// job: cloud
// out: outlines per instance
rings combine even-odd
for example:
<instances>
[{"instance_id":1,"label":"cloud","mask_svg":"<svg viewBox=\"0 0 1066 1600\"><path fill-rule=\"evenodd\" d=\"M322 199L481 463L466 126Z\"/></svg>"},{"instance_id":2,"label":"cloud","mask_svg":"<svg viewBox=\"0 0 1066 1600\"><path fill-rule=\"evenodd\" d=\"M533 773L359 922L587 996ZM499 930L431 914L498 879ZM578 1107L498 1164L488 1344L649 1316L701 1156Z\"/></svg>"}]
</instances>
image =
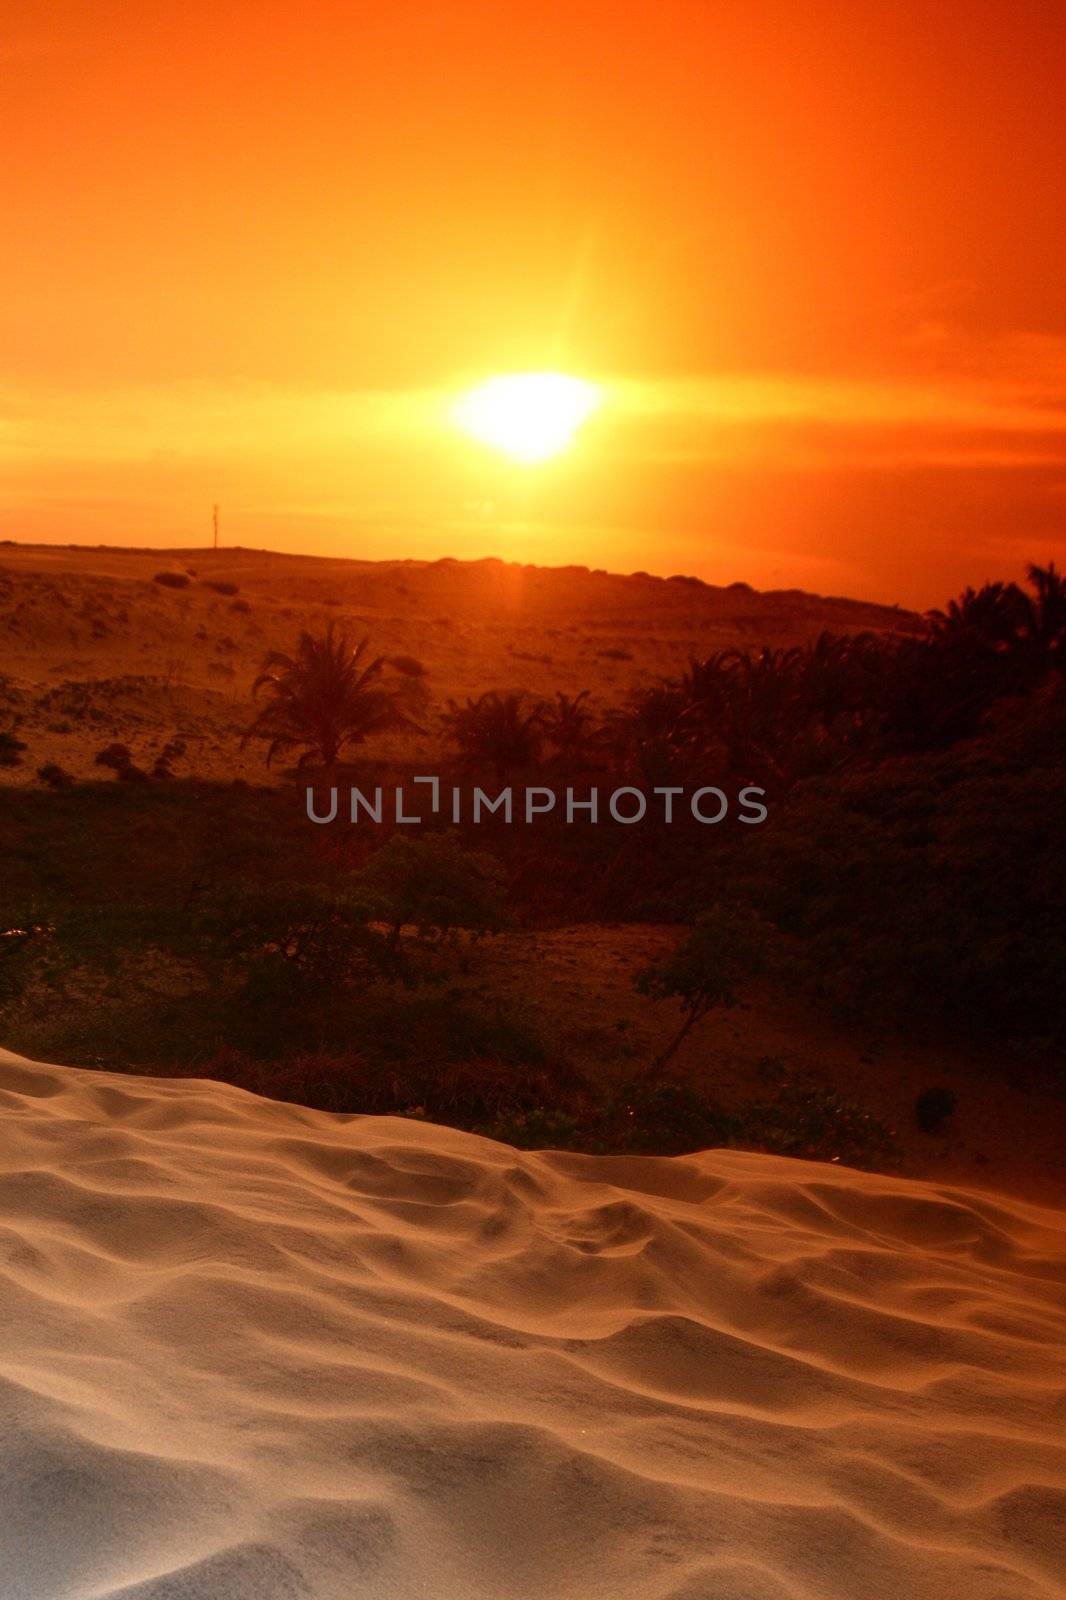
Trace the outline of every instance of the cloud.
<instances>
[{"instance_id":1,"label":"cloud","mask_svg":"<svg viewBox=\"0 0 1066 1600\"><path fill-rule=\"evenodd\" d=\"M748 466L767 461L801 470L904 469L917 465L972 467L1066 463L1066 340L1019 336L978 350L958 341L956 359L940 362L938 372L875 380L791 374L733 375L659 382L631 381L616 385L612 407L629 447L657 460L695 460Z\"/></svg>"}]
</instances>

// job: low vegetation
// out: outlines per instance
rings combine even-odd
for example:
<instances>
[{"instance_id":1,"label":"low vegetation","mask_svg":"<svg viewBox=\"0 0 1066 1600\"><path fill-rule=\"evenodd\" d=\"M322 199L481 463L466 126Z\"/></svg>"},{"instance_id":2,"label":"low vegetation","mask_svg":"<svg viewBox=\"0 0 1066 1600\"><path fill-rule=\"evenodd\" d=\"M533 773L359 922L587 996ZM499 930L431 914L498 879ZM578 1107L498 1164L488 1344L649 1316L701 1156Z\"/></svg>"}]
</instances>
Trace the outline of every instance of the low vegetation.
<instances>
[{"instance_id":1,"label":"low vegetation","mask_svg":"<svg viewBox=\"0 0 1066 1600\"><path fill-rule=\"evenodd\" d=\"M54 762L39 769L44 790L0 790L5 857L0 925L0 1001L13 1046L92 1064L207 1073L327 1109L431 1116L520 1144L661 1153L722 1143L861 1164L893 1160L889 1130L834 1086L786 1074L759 1095L726 1107L714 1097L718 1022L766 972L847 1017L896 1022L949 1039L1000 1040L1005 1068L1063 1086L1066 867L1058 844L1066 753L1066 591L1054 568L1031 568L1029 589L991 584L932 614L922 635L824 635L802 648L715 653L609 711L582 690L542 700L518 690L492 690L441 712L442 778L532 782L759 783L772 799L764 826L707 828L688 818L649 832L610 823L582 828L548 816L538 828L507 827L499 816L446 828L310 828L290 789L202 784L172 773L183 747L171 742L146 774L118 740L100 747L101 782L78 785ZM357 751L366 783L402 781L373 742L397 727L432 727L431 684L418 659L376 656L333 625L264 661L245 738L264 743L267 763L282 757L332 773ZM676 946L632 975L661 1043L653 1051L618 1046L602 1076L562 1040L553 1008L539 1007L485 956L500 933L626 921L672 925ZM950 1123L952 1093L934 1084L914 1107L916 1124L931 1135ZM705 1068L698 1084L675 1072L679 1057L698 1049ZM17 725L0 736L0 764L22 759Z\"/></svg>"}]
</instances>

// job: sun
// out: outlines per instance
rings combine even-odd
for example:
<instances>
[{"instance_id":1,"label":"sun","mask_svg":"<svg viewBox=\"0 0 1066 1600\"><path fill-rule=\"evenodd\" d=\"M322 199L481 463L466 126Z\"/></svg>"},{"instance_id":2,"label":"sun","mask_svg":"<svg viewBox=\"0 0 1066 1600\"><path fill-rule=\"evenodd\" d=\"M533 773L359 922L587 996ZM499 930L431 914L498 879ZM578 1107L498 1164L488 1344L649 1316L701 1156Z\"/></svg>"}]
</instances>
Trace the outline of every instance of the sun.
<instances>
[{"instance_id":1,"label":"sun","mask_svg":"<svg viewBox=\"0 0 1066 1600\"><path fill-rule=\"evenodd\" d=\"M490 378L462 396L452 409L452 418L467 435L493 446L519 462L533 463L548 459L566 448L584 423L601 403L601 393L595 384L564 374L548 371L506 375Z\"/></svg>"}]
</instances>

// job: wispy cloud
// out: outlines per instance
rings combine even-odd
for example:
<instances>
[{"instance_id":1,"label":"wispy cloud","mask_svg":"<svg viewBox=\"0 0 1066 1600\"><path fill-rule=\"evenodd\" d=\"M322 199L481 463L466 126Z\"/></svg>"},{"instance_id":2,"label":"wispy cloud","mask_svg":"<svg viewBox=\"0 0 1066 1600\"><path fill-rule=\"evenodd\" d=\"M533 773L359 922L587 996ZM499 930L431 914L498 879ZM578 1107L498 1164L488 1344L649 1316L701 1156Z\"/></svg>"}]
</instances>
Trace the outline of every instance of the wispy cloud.
<instances>
[{"instance_id":1,"label":"wispy cloud","mask_svg":"<svg viewBox=\"0 0 1066 1600\"><path fill-rule=\"evenodd\" d=\"M612 404L620 426L626 430L628 446L659 460L757 461L771 458L779 465L832 471L840 468L936 465L956 468L1066 463L1066 340L1021 336L977 349L951 337L951 356L938 339L939 370L891 378L863 379L792 374L726 375L688 380L623 382L616 386Z\"/></svg>"},{"instance_id":2,"label":"wispy cloud","mask_svg":"<svg viewBox=\"0 0 1066 1600\"><path fill-rule=\"evenodd\" d=\"M589 436L596 454L740 466L769 458L797 469L921 464L959 467L1066 462L1066 339L1024 334L977 342L946 327L928 330L915 359L924 370L891 376L862 378L791 373L723 374L687 379L616 379L605 382L605 407ZM431 455L457 443L448 415L455 389L311 390L250 383L229 385L206 382L61 392L0 394L0 458L10 465L52 459L124 462L158 458L247 460L262 455L310 460L363 449Z\"/></svg>"}]
</instances>

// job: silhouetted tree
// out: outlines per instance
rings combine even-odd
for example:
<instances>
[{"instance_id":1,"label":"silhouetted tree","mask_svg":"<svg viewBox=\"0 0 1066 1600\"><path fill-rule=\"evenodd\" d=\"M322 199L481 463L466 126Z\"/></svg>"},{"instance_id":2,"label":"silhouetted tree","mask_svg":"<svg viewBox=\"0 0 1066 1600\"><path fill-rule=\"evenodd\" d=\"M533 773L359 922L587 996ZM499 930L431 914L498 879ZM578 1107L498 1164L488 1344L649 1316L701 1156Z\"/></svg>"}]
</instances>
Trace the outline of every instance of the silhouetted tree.
<instances>
[{"instance_id":1,"label":"silhouetted tree","mask_svg":"<svg viewBox=\"0 0 1066 1600\"><path fill-rule=\"evenodd\" d=\"M322 636L301 633L294 657L277 651L268 655L253 686L253 695L268 694L269 700L244 733L242 745L252 738L268 740L267 765L281 752L302 749L298 767L317 761L331 771L345 746L358 745L374 734L415 723L404 707L403 686L382 682L383 656L366 661L368 639L353 647L345 634L331 623Z\"/></svg>"},{"instance_id":2,"label":"silhouetted tree","mask_svg":"<svg viewBox=\"0 0 1066 1600\"><path fill-rule=\"evenodd\" d=\"M502 785L513 772L529 767L538 759L541 747L541 706L530 706L524 691L493 691L485 693L475 700L468 698L464 706L450 700L443 721L448 736L467 760L491 765L497 782Z\"/></svg>"},{"instance_id":3,"label":"silhouetted tree","mask_svg":"<svg viewBox=\"0 0 1066 1600\"><path fill-rule=\"evenodd\" d=\"M603 735L590 706L590 691L586 689L573 696L558 690L554 700L541 708L539 715L539 725L548 744L552 747L555 759L560 766L572 769L590 761L603 748Z\"/></svg>"},{"instance_id":4,"label":"silhouetted tree","mask_svg":"<svg viewBox=\"0 0 1066 1600\"><path fill-rule=\"evenodd\" d=\"M762 923L751 915L717 906L703 916L688 932L669 955L641 970L635 980L638 990L653 999L676 998L682 1005L681 1025L652 1064L656 1071L671 1059L693 1028L713 1009L737 1006L736 984L742 977L764 971L768 960L767 931Z\"/></svg>"},{"instance_id":5,"label":"silhouetted tree","mask_svg":"<svg viewBox=\"0 0 1066 1600\"><path fill-rule=\"evenodd\" d=\"M1066 576L1058 572L1052 562L1045 569L1032 563L1027 570L1028 580L1035 592L1033 606L1033 630L1042 666L1061 668L1066 657Z\"/></svg>"}]
</instances>

